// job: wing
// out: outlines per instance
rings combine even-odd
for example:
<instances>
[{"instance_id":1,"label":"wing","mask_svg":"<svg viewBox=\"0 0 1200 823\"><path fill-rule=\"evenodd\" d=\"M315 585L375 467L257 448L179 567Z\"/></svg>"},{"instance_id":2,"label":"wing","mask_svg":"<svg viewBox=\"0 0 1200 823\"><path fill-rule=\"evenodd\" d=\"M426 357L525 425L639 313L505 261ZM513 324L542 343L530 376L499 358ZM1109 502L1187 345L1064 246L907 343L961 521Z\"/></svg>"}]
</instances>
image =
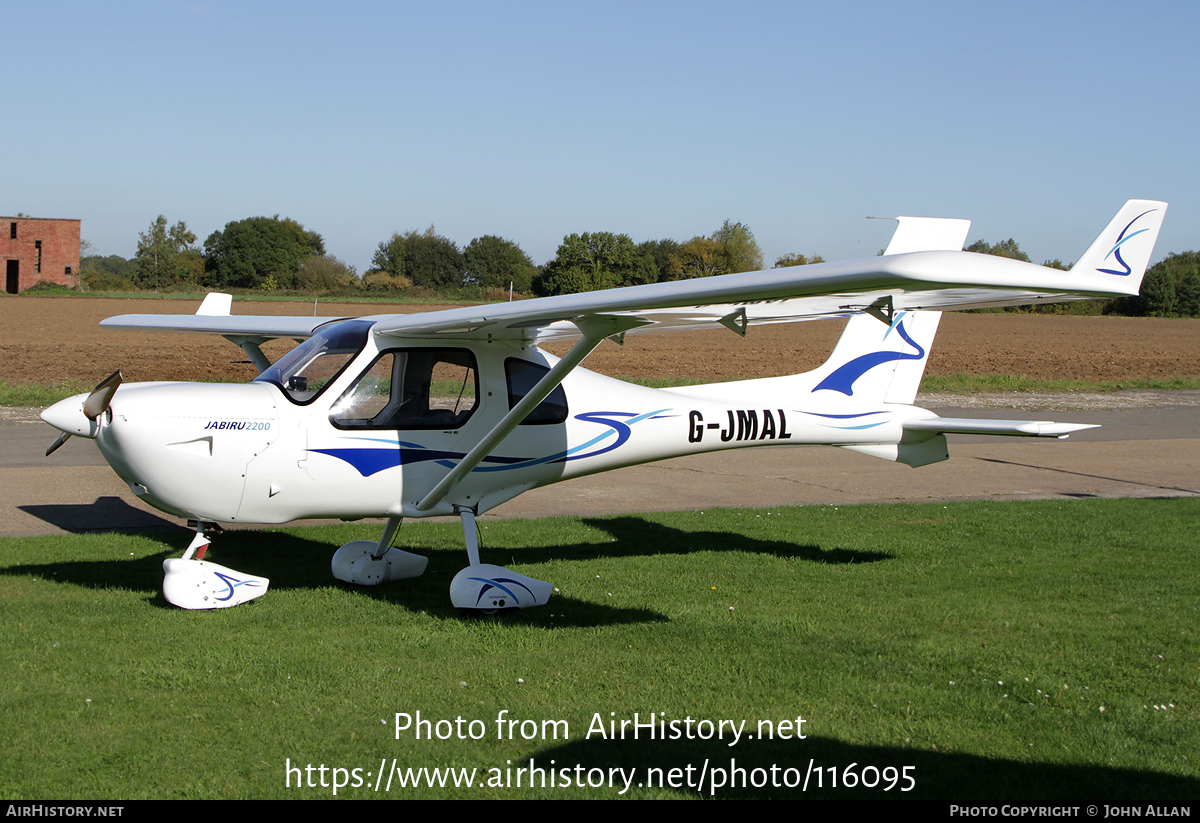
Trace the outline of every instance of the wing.
<instances>
[{"instance_id":1,"label":"wing","mask_svg":"<svg viewBox=\"0 0 1200 823\"><path fill-rule=\"evenodd\" d=\"M926 218L903 218L889 249L940 246L942 250L906 251L872 258L686 280L414 315L399 315L380 320L374 332L399 337L521 338L538 342L579 337L578 318L608 316L633 334L724 326L743 333L748 325L799 321L868 312L888 319L899 310L965 309L1089 299L1137 294L1168 204L1155 201L1131 200L1123 207L1071 271L1061 271L1019 261L943 248L967 233L967 221L939 221Z\"/></svg>"}]
</instances>

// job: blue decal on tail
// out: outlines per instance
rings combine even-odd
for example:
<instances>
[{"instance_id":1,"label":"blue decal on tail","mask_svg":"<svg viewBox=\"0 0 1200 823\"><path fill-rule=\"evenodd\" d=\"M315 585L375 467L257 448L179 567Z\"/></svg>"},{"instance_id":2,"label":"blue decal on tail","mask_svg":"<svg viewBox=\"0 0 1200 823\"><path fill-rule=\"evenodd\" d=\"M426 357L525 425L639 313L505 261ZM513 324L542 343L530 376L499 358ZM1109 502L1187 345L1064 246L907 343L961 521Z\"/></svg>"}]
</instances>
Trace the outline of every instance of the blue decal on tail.
<instances>
[{"instance_id":1,"label":"blue decal on tail","mask_svg":"<svg viewBox=\"0 0 1200 823\"><path fill-rule=\"evenodd\" d=\"M847 396L853 396L853 384L869 370L884 363L903 360L922 360L925 356L925 350L911 338L905 330L902 323L898 321L894 327L903 340L916 349L915 353L881 351L865 354L853 359L839 367L818 384L812 391L831 390L839 392Z\"/></svg>"},{"instance_id":2,"label":"blue decal on tail","mask_svg":"<svg viewBox=\"0 0 1200 823\"><path fill-rule=\"evenodd\" d=\"M1133 224L1156 209L1151 209L1137 216L1123 229L1115 244L1105 257L1106 260L1110 256L1114 257L1124 270L1120 271L1112 269L1097 268L1098 272L1120 276L1127 276L1131 274L1131 269L1121 256L1120 247L1128 240L1137 235L1148 231L1148 229L1141 229L1127 235Z\"/></svg>"}]
</instances>

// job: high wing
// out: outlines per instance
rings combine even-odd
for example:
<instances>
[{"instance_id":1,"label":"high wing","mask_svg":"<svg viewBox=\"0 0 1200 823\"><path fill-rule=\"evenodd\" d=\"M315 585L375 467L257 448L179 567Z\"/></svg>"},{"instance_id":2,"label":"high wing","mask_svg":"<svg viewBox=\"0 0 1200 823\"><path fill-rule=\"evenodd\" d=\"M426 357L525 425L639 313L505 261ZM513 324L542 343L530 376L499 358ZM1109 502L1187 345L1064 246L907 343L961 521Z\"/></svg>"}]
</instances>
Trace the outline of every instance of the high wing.
<instances>
[{"instance_id":1,"label":"high wing","mask_svg":"<svg viewBox=\"0 0 1200 823\"><path fill-rule=\"evenodd\" d=\"M590 318L604 321L616 334L726 327L743 334L749 325L819 319L866 312L888 321L901 310L964 309L1137 295L1168 204L1149 200L1129 200L1069 272L994 256L958 251L969 221L903 217L885 255L871 258L751 272L415 314L399 314L376 318L375 334L406 338L520 339L535 343L581 337L579 321ZM124 315L102 321L102 327L125 330L200 332L239 338L308 337L320 326L341 318L232 316L227 313L188 316Z\"/></svg>"},{"instance_id":2,"label":"high wing","mask_svg":"<svg viewBox=\"0 0 1200 823\"><path fill-rule=\"evenodd\" d=\"M450 336L501 339L522 338L541 341L579 337L576 318L600 315L639 321L628 334L724 326L744 333L745 326L843 316L864 311L888 318L900 310L965 309L1136 295L1168 204L1156 201L1129 200L1069 272L1000 257L950 250L893 252L895 248L945 247L948 238L965 237L969 221L904 218L885 256L654 284L417 315L397 316L380 322L375 333L404 337Z\"/></svg>"}]
</instances>

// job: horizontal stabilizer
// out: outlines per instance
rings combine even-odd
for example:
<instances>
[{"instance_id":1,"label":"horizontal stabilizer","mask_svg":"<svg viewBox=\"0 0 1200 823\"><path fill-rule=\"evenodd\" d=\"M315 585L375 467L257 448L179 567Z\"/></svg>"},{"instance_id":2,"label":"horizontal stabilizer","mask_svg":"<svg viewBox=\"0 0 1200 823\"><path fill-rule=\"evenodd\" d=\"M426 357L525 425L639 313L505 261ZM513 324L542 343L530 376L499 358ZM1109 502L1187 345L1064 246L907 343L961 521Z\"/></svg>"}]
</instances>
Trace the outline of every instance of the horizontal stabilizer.
<instances>
[{"instance_id":1,"label":"horizontal stabilizer","mask_svg":"<svg viewBox=\"0 0 1200 823\"><path fill-rule=\"evenodd\" d=\"M225 335L244 335L268 338L308 338L322 325L343 318L321 317L211 315L121 315L101 321L101 327L112 330L133 331L202 333Z\"/></svg>"},{"instance_id":2,"label":"horizontal stabilizer","mask_svg":"<svg viewBox=\"0 0 1200 823\"><path fill-rule=\"evenodd\" d=\"M990 420L964 418L953 418L931 417L905 421L903 427L905 431L953 434L1044 437L1064 438L1073 432L1100 427L1096 424L1084 424L1062 423L1047 421Z\"/></svg>"},{"instance_id":3,"label":"horizontal stabilizer","mask_svg":"<svg viewBox=\"0 0 1200 823\"><path fill-rule=\"evenodd\" d=\"M902 216L895 218L899 224L884 254L888 255L921 251L962 251L972 221L964 219L914 217Z\"/></svg>"},{"instance_id":4,"label":"horizontal stabilizer","mask_svg":"<svg viewBox=\"0 0 1200 823\"><path fill-rule=\"evenodd\" d=\"M204 299L201 305L196 312L196 315L207 316L229 316L231 313L232 299L232 295L224 293L214 292L210 292Z\"/></svg>"}]
</instances>

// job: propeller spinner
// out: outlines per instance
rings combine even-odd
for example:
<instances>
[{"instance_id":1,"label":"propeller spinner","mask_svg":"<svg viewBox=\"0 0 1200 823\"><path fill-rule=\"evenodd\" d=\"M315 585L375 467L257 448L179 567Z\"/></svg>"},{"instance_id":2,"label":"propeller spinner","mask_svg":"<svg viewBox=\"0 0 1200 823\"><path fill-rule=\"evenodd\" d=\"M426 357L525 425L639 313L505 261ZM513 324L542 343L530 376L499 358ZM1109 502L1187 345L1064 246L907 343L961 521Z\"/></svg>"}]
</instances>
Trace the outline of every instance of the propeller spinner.
<instances>
[{"instance_id":1,"label":"propeller spinner","mask_svg":"<svg viewBox=\"0 0 1200 823\"><path fill-rule=\"evenodd\" d=\"M44 421L61 430L62 434L50 445L46 452L46 457L58 449L74 434L86 437L95 437L97 419L107 410L116 391L123 381L122 372L118 370L97 385L86 397L80 407L78 403L78 396L66 399L46 409L41 416ZM80 412L87 423L80 418Z\"/></svg>"}]
</instances>

